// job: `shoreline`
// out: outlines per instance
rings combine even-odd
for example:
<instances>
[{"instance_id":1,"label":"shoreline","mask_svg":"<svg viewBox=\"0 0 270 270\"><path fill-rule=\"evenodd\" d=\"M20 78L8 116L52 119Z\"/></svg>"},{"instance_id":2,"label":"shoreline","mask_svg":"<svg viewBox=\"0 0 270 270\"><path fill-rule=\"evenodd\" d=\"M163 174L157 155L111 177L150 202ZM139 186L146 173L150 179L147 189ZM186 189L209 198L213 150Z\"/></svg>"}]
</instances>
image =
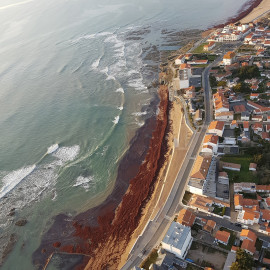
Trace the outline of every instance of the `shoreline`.
<instances>
[{"instance_id":1,"label":"shoreline","mask_svg":"<svg viewBox=\"0 0 270 270\"><path fill-rule=\"evenodd\" d=\"M222 28L226 25L233 23L235 23L244 19L256 8L267 0L250 0L246 3L245 3L235 16L231 17L230 17L223 23L215 25L209 28L208 30L211 29L218 28ZM245 9L246 6L248 6L249 7ZM244 9L242 12L241 10L244 8Z\"/></svg>"},{"instance_id":2,"label":"shoreline","mask_svg":"<svg viewBox=\"0 0 270 270\"><path fill-rule=\"evenodd\" d=\"M165 136L160 137L160 133L165 135L165 130L167 126L167 122L168 94L167 87L161 86L159 93L160 98L159 107L159 115L148 119L143 127L139 129L136 136L132 140L130 148L119 165L118 174L112 194L100 205L75 216L72 220L64 214L60 214L56 217L53 225L43 237L41 244L37 250L33 253L32 260L35 265L42 269L51 254L55 252L64 252L73 253L90 254L94 256L97 251L105 248L102 244L107 241L116 243L116 239L120 236L120 231L127 230L126 236L131 234L135 229L140 218L142 209L153 190L153 183L158 167L156 156L163 156L164 144L162 146ZM132 212L133 208L136 203L136 210L133 214L133 218L129 226L125 225L130 217L126 218L127 210ZM111 262L115 259L107 254L102 256L107 259L102 260L102 265L108 258ZM107 238L105 241L104 237L115 237L114 242ZM124 248L126 248L128 238L122 239L125 243ZM150 105L157 107L157 99ZM125 251L121 249L121 252L116 252L118 257ZM136 196L131 195L141 190L142 192ZM78 269L83 269L87 261L84 265L78 266ZM145 190L139 188L146 183ZM133 205L129 204L130 199L134 201ZM118 227L124 227L119 231L115 229ZM91 238L91 247L87 239ZM140 182L140 186L137 186L136 180ZM103 269L100 265L95 269ZM95 255L95 262L99 261ZM136 199L139 195L140 200ZM108 235L111 230L111 236ZM145 172L149 171L149 175Z\"/></svg>"},{"instance_id":3,"label":"shoreline","mask_svg":"<svg viewBox=\"0 0 270 270\"><path fill-rule=\"evenodd\" d=\"M151 142L158 139L160 133L155 134L160 115L168 119L169 111L169 106L167 102L165 113L161 109L156 119L152 118L148 119L144 125L130 143L131 147L119 165L118 174L112 193L106 200L99 205L80 214L71 221L65 214L60 214L56 217L53 225L45 235L39 248L33 255L33 263L38 264L40 268L44 266L49 256L54 252L61 251L71 253L76 253L92 255L89 262L85 261L75 269L90 269L94 266L98 269L119 265L122 256L130 242L132 235L138 227L138 225L143 216L143 212L155 190L158 174L165 161L165 155L163 155L166 151L164 143L167 134L166 130L168 126L166 122L166 129L163 124L163 134L160 147L159 158L154 171L151 182L147 186L148 191L144 194L140 194L140 199L135 198L138 188L142 188L142 186L137 186L135 179L141 174L145 174L148 168L145 164L149 154L154 149L155 144ZM263 2L266 0L251 0L252 4L248 9L242 12L238 13L237 17L229 18L225 25L234 21L238 21L244 18ZM135 206L130 204L129 200L134 201L136 206L136 210L128 211ZM122 233L127 232L123 238ZM126 226L129 221L131 226ZM115 250L111 254L110 250ZM111 229L113 228L120 227L117 229ZM140 137L143 133L144 137Z\"/></svg>"}]
</instances>

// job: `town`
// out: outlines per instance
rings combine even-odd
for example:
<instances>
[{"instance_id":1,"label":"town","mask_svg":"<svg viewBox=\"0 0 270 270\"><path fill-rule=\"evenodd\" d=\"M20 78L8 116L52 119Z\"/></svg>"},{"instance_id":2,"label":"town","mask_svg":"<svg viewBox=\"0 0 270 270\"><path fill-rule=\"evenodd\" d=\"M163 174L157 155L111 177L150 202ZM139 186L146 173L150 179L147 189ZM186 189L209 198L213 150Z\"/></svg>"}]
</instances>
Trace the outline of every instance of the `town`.
<instances>
[{"instance_id":1,"label":"town","mask_svg":"<svg viewBox=\"0 0 270 270\"><path fill-rule=\"evenodd\" d=\"M170 89L170 99L178 98L184 102L186 114L191 128L197 131L202 131L206 118L206 94L202 83L204 76L208 76L211 90L209 102L210 121L186 183L181 210L176 214L174 219L161 242L141 264L132 269L225 269L270 269L270 110L270 13L250 23L244 24L239 23L227 25L220 29L215 29L194 48L188 52L180 54L174 59L173 68L175 75L173 79L173 85Z\"/></svg>"}]
</instances>

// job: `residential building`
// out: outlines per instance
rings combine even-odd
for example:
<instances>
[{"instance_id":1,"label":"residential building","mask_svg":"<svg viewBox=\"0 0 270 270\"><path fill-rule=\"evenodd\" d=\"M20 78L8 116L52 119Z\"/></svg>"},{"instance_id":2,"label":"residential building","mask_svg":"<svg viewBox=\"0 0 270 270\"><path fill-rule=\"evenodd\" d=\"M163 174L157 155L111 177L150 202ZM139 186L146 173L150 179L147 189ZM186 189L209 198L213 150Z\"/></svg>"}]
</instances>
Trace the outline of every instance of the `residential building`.
<instances>
[{"instance_id":1,"label":"residential building","mask_svg":"<svg viewBox=\"0 0 270 270\"><path fill-rule=\"evenodd\" d=\"M237 219L237 221L247 225L251 225L258 224L260 216L259 209L257 208L258 209L243 208L243 210L239 212Z\"/></svg>"},{"instance_id":2,"label":"residential building","mask_svg":"<svg viewBox=\"0 0 270 270\"><path fill-rule=\"evenodd\" d=\"M241 115L241 121L249 121L250 117L250 113L248 112L242 112Z\"/></svg>"},{"instance_id":3,"label":"residential building","mask_svg":"<svg viewBox=\"0 0 270 270\"><path fill-rule=\"evenodd\" d=\"M203 147L205 146L211 146L212 150L212 153L216 154L218 150L218 143L219 137L217 135L211 134L206 134L203 143ZM203 152L208 152L209 148L203 148L202 151Z\"/></svg>"},{"instance_id":4,"label":"residential building","mask_svg":"<svg viewBox=\"0 0 270 270\"><path fill-rule=\"evenodd\" d=\"M215 236L216 243L217 242L218 242L222 244L227 245L230 237L230 233L226 231L222 231L218 230Z\"/></svg>"},{"instance_id":5,"label":"residential building","mask_svg":"<svg viewBox=\"0 0 270 270\"><path fill-rule=\"evenodd\" d=\"M224 127L225 125L223 121L212 121L209 126L208 131L208 133L210 133L218 135L220 137L222 137L224 131Z\"/></svg>"},{"instance_id":6,"label":"residential building","mask_svg":"<svg viewBox=\"0 0 270 270\"><path fill-rule=\"evenodd\" d=\"M251 255L253 255L255 252L256 251L255 242L254 242L250 240L244 239L246 240L243 240L241 247L244 250Z\"/></svg>"},{"instance_id":7,"label":"residential building","mask_svg":"<svg viewBox=\"0 0 270 270\"><path fill-rule=\"evenodd\" d=\"M234 117L234 112L232 111L226 111L222 112L218 112L220 113L217 112L215 115L215 119L217 120L226 121L232 121Z\"/></svg>"},{"instance_id":8,"label":"residential building","mask_svg":"<svg viewBox=\"0 0 270 270\"><path fill-rule=\"evenodd\" d=\"M241 233L240 234L240 239L241 241L245 240L249 240L255 243L257 239L257 238L256 234L252 231L248 229L242 229Z\"/></svg>"},{"instance_id":9,"label":"residential building","mask_svg":"<svg viewBox=\"0 0 270 270\"><path fill-rule=\"evenodd\" d=\"M190 65L189 65L185 63L183 64L181 64L179 68L179 77L180 89L184 89L189 87L189 80L192 75L191 73L191 69Z\"/></svg>"},{"instance_id":10,"label":"residential building","mask_svg":"<svg viewBox=\"0 0 270 270\"><path fill-rule=\"evenodd\" d=\"M197 121L202 121L202 111L203 110L199 109L195 112L194 120Z\"/></svg>"},{"instance_id":11,"label":"residential building","mask_svg":"<svg viewBox=\"0 0 270 270\"><path fill-rule=\"evenodd\" d=\"M212 233L214 230L216 226L216 222L212 220L208 220L204 227L203 226L203 230L208 231L206 232Z\"/></svg>"},{"instance_id":12,"label":"residential building","mask_svg":"<svg viewBox=\"0 0 270 270\"><path fill-rule=\"evenodd\" d=\"M172 223L161 243L162 243L162 247L167 251L171 253L172 253L179 258L184 259L192 243L193 238L191 236L191 231L190 227L185 226L177 222L172 222Z\"/></svg>"},{"instance_id":13,"label":"residential building","mask_svg":"<svg viewBox=\"0 0 270 270\"><path fill-rule=\"evenodd\" d=\"M261 220L264 222L270 222L270 210L266 209L262 209L261 212L262 213Z\"/></svg>"},{"instance_id":14,"label":"residential building","mask_svg":"<svg viewBox=\"0 0 270 270\"><path fill-rule=\"evenodd\" d=\"M208 43L209 44L204 45L203 49L205 50L203 51L208 51L212 50L215 46L215 42L212 41Z\"/></svg>"},{"instance_id":15,"label":"residential building","mask_svg":"<svg viewBox=\"0 0 270 270\"><path fill-rule=\"evenodd\" d=\"M185 226L191 227L194 223L196 217L193 212L187 209L185 209L183 208L179 213L177 218L177 222Z\"/></svg>"},{"instance_id":16,"label":"residential building","mask_svg":"<svg viewBox=\"0 0 270 270\"><path fill-rule=\"evenodd\" d=\"M222 162L222 168L225 169L235 171L240 171L241 167L241 164L238 164L226 162Z\"/></svg>"},{"instance_id":17,"label":"residential building","mask_svg":"<svg viewBox=\"0 0 270 270\"><path fill-rule=\"evenodd\" d=\"M248 199L244 198L242 194L235 194L234 196L234 200L235 210L243 210L245 208L250 208L254 210L257 208L255 207L259 207L259 203L258 200L250 199Z\"/></svg>"},{"instance_id":18,"label":"residential building","mask_svg":"<svg viewBox=\"0 0 270 270\"><path fill-rule=\"evenodd\" d=\"M227 52L224 56L223 59L224 66L225 65L230 65L234 62L236 54L235 56L235 53L232 51Z\"/></svg>"},{"instance_id":19,"label":"residential building","mask_svg":"<svg viewBox=\"0 0 270 270\"><path fill-rule=\"evenodd\" d=\"M175 65L180 65L184 63L185 63L185 55L182 54L176 58L175 61Z\"/></svg>"},{"instance_id":20,"label":"residential building","mask_svg":"<svg viewBox=\"0 0 270 270\"><path fill-rule=\"evenodd\" d=\"M257 168L257 164L255 163L250 163L249 168L250 171L256 171Z\"/></svg>"},{"instance_id":21,"label":"residential building","mask_svg":"<svg viewBox=\"0 0 270 270\"><path fill-rule=\"evenodd\" d=\"M249 122L248 121L244 121L243 124L244 131L249 131Z\"/></svg>"},{"instance_id":22,"label":"residential building","mask_svg":"<svg viewBox=\"0 0 270 270\"><path fill-rule=\"evenodd\" d=\"M241 182L239 183L234 183L234 191L235 193L244 192L254 192L252 193L256 192L256 184L254 183L245 182Z\"/></svg>"}]
</instances>

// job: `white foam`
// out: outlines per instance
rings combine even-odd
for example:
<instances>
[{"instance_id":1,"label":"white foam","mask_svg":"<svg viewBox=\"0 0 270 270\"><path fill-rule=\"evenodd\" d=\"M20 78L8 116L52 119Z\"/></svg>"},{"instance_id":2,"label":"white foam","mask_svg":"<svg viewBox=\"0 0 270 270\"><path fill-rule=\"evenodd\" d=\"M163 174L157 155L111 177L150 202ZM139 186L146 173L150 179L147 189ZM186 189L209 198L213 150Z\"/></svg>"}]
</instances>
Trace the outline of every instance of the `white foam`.
<instances>
[{"instance_id":1,"label":"white foam","mask_svg":"<svg viewBox=\"0 0 270 270\"><path fill-rule=\"evenodd\" d=\"M145 112L136 112L132 113L132 115L137 116L142 116L147 114L147 111L143 111Z\"/></svg>"},{"instance_id":2,"label":"white foam","mask_svg":"<svg viewBox=\"0 0 270 270\"><path fill-rule=\"evenodd\" d=\"M114 76L110 75L108 75L106 79L107 80L116 80Z\"/></svg>"},{"instance_id":3,"label":"white foam","mask_svg":"<svg viewBox=\"0 0 270 270\"><path fill-rule=\"evenodd\" d=\"M120 106L116 108L119 109L121 112L123 110L123 106Z\"/></svg>"},{"instance_id":4,"label":"white foam","mask_svg":"<svg viewBox=\"0 0 270 270\"><path fill-rule=\"evenodd\" d=\"M36 167L36 165L31 165L33 166L24 167L15 171L12 172L5 176L2 180L3 184L4 184L0 191L0 198L4 197L4 196L20 183L23 179L33 172L33 171Z\"/></svg>"},{"instance_id":5,"label":"white foam","mask_svg":"<svg viewBox=\"0 0 270 270\"><path fill-rule=\"evenodd\" d=\"M74 187L81 186L87 190L88 190L90 185L88 184L92 182L93 182L93 177L86 177L80 176L76 179L76 183L72 186Z\"/></svg>"},{"instance_id":6,"label":"white foam","mask_svg":"<svg viewBox=\"0 0 270 270\"><path fill-rule=\"evenodd\" d=\"M47 154L50 154L56 151L59 147L59 145L57 144L53 144L55 145L50 145L52 146L48 147Z\"/></svg>"},{"instance_id":7,"label":"white foam","mask_svg":"<svg viewBox=\"0 0 270 270\"><path fill-rule=\"evenodd\" d=\"M80 146L78 145L73 145L75 146L67 147L61 147L52 155L54 156L61 160L61 161L66 162L74 160L76 158L80 151Z\"/></svg>"},{"instance_id":8,"label":"white foam","mask_svg":"<svg viewBox=\"0 0 270 270\"><path fill-rule=\"evenodd\" d=\"M123 88L119 88L114 92L117 92L124 93L124 89Z\"/></svg>"},{"instance_id":9,"label":"white foam","mask_svg":"<svg viewBox=\"0 0 270 270\"><path fill-rule=\"evenodd\" d=\"M100 63L101 58L98 58L97 60L93 62L92 67L93 69L97 69Z\"/></svg>"},{"instance_id":10,"label":"white foam","mask_svg":"<svg viewBox=\"0 0 270 270\"><path fill-rule=\"evenodd\" d=\"M113 121L114 124L117 124L119 121L120 120L120 116L116 116Z\"/></svg>"}]
</instances>

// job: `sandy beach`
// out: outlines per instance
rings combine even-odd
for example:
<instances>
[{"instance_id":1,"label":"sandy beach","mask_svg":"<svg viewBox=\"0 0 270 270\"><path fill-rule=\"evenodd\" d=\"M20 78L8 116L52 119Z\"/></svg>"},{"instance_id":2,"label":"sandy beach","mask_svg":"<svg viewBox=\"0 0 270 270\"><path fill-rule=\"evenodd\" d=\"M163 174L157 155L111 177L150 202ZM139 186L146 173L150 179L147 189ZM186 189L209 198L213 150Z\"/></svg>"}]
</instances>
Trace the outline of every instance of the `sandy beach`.
<instances>
[{"instance_id":1,"label":"sandy beach","mask_svg":"<svg viewBox=\"0 0 270 270\"><path fill-rule=\"evenodd\" d=\"M240 20L242 24L243 23L247 23L250 22L254 20L259 16L267 12L268 11L270 11L270 1L268 0L264 0L246 16Z\"/></svg>"}]
</instances>

